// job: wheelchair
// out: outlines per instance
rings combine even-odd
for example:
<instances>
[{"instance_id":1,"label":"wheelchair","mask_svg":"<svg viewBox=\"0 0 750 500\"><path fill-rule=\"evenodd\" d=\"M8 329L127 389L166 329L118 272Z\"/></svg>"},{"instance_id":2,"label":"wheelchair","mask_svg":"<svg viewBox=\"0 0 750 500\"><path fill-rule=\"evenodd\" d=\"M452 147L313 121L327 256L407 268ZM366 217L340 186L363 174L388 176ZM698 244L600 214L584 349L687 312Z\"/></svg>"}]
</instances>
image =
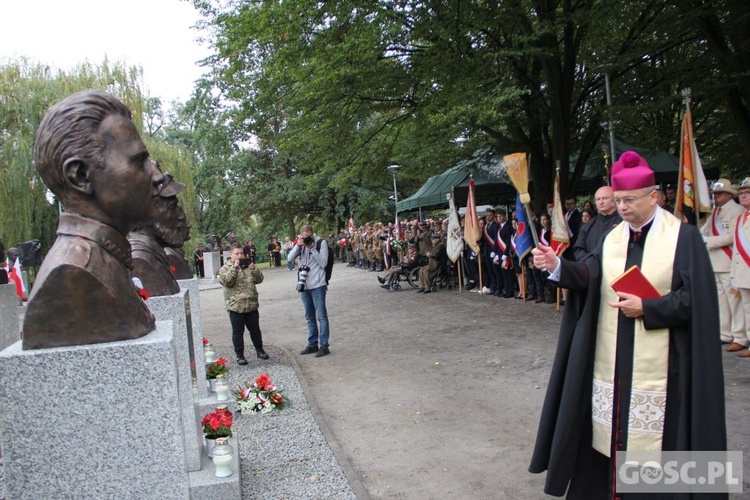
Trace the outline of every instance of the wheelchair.
<instances>
[{"instance_id":1,"label":"wheelchair","mask_svg":"<svg viewBox=\"0 0 750 500\"><path fill-rule=\"evenodd\" d=\"M401 290L403 281L407 283L414 289L419 288L419 270L427 264L428 259L425 257L419 257L416 262L410 265L402 265L399 273L392 277L389 284L391 290L396 291Z\"/></svg>"},{"instance_id":2,"label":"wheelchair","mask_svg":"<svg viewBox=\"0 0 750 500\"><path fill-rule=\"evenodd\" d=\"M432 278L430 291L435 292L440 289L445 288L452 290L453 288L458 286L458 277L456 267L456 265L448 259L445 260L440 267L436 275Z\"/></svg>"}]
</instances>

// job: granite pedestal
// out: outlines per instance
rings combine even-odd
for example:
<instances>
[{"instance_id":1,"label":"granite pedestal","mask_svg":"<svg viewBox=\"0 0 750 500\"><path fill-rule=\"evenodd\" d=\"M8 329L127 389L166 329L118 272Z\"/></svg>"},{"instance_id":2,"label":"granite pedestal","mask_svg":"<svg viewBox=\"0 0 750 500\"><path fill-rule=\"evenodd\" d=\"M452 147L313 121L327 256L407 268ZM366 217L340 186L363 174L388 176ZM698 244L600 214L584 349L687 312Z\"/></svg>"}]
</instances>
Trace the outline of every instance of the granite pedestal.
<instances>
[{"instance_id":1,"label":"granite pedestal","mask_svg":"<svg viewBox=\"0 0 750 500\"><path fill-rule=\"evenodd\" d=\"M178 377L179 413L184 431L185 460L188 471L196 471L201 469L201 448L202 434L197 417L193 389L193 383L194 379L193 366L201 367L197 370L202 374L203 365L192 365L196 361L191 358L192 345L194 342L192 328L192 312L188 290L182 290L175 295L151 297L146 303L158 321L170 321L174 322L176 360ZM205 375L197 381L202 382Z\"/></svg>"},{"instance_id":2,"label":"granite pedestal","mask_svg":"<svg viewBox=\"0 0 750 500\"><path fill-rule=\"evenodd\" d=\"M4 349L16 342L20 339L19 302L16 293L15 284L10 284L0 285L0 350Z\"/></svg>"},{"instance_id":3,"label":"granite pedestal","mask_svg":"<svg viewBox=\"0 0 750 500\"><path fill-rule=\"evenodd\" d=\"M201 367L205 366L205 354L203 346L202 319L198 279L177 280L180 288L189 292L190 310L192 319L193 355L196 367ZM208 396L204 373L199 370L196 374L197 379L196 390L196 398L204 398Z\"/></svg>"},{"instance_id":4,"label":"granite pedestal","mask_svg":"<svg viewBox=\"0 0 750 500\"><path fill-rule=\"evenodd\" d=\"M220 259L219 252L204 252L204 272L205 278L209 278L214 279L216 278L220 269Z\"/></svg>"},{"instance_id":5,"label":"granite pedestal","mask_svg":"<svg viewBox=\"0 0 750 500\"><path fill-rule=\"evenodd\" d=\"M184 453L184 443L179 408L177 363L175 356L173 326L171 322L157 322L156 330L139 339L99 344L22 351L20 340L0 353L0 436L2 440L6 498L137 498L186 499L189 494L189 482Z\"/></svg>"}]
</instances>

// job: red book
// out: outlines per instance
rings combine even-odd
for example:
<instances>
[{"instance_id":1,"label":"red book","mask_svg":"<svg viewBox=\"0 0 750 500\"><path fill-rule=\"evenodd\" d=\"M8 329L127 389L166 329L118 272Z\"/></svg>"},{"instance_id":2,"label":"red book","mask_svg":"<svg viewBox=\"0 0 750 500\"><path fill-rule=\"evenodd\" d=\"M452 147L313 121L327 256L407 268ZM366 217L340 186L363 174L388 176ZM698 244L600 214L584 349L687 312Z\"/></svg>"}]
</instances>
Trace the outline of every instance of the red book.
<instances>
[{"instance_id":1,"label":"red book","mask_svg":"<svg viewBox=\"0 0 750 500\"><path fill-rule=\"evenodd\" d=\"M627 293L636 295L642 299L649 299L661 297L661 295L643 274L638 266L634 265L614 280L610 286L617 292Z\"/></svg>"}]
</instances>

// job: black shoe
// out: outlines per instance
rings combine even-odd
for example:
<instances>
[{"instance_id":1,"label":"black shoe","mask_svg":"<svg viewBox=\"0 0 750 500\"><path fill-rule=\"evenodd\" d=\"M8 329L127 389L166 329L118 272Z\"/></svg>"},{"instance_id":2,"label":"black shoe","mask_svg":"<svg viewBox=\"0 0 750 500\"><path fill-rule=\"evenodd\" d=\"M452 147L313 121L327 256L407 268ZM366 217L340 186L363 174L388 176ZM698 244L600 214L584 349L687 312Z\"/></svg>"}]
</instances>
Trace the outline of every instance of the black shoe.
<instances>
[{"instance_id":1,"label":"black shoe","mask_svg":"<svg viewBox=\"0 0 750 500\"><path fill-rule=\"evenodd\" d=\"M303 355L314 353L318 353L319 349L317 345L313 346L307 346L304 350L299 353Z\"/></svg>"},{"instance_id":2,"label":"black shoe","mask_svg":"<svg viewBox=\"0 0 750 500\"><path fill-rule=\"evenodd\" d=\"M257 357L260 359L269 359L269 355L261 348L260 349L256 349Z\"/></svg>"},{"instance_id":3,"label":"black shoe","mask_svg":"<svg viewBox=\"0 0 750 500\"><path fill-rule=\"evenodd\" d=\"M238 355L237 357L237 361L238 365L247 365L248 363L244 356L245 355Z\"/></svg>"},{"instance_id":4,"label":"black shoe","mask_svg":"<svg viewBox=\"0 0 750 500\"><path fill-rule=\"evenodd\" d=\"M432 293L432 291L430 290L424 290L424 292L422 293L427 294Z\"/></svg>"},{"instance_id":5,"label":"black shoe","mask_svg":"<svg viewBox=\"0 0 750 500\"><path fill-rule=\"evenodd\" d=\"M380 285L380 287L386 289L386 290L390 290L390 286L386 284L382 284L384 285Z\"/></svg>"},{"instance_id":6,"label":"black shoe","mask_svg":"<svg viewBox=\"0 0 750 500\"><path fill-rule=\"evenodd\" d=\"M385 284L385 278L378 276L377 278L378 280L381 284Z\"/></svg>"},{"instance_id":7,"label":"black shoe","mask_svg":"<svg viewBox=\"0 0 750 500\"><path fill-rule=\"evenodd\" d=\"M418 289L416 293L425 293L425 289L421 288L419 289Z\"/></svg>"},{"instance_id":8,"label":"black shoe","mask_svg":"<svg viewBox=\"0 0 750 500\"><path fill-rule=\"evenodd\" d=\"M507 293L502 296L505 298L514 298L515 296L512 292L511 293Z\"/></svg>"},{"instance_id":9,"label":"black shoe","mask_svg":"<svg viewBox=\"0 0 750 500\"><path fill-rule=\"evenodd\" d=\"M499 292L495 292L491 294L492 296L499 297L504 296Z\"/></svg>"},{"instance_id":10,"label":"black shoe","mask_svg":"<svg viewBox=\"0 0 750 500\"><path fill-rule=\"evenodd\" d=\"M316 354L315 355L316 359L318 357L321 357L330 354L329 348L327 347L320 347L320 348Z\"/></svg>"}]
</instances>

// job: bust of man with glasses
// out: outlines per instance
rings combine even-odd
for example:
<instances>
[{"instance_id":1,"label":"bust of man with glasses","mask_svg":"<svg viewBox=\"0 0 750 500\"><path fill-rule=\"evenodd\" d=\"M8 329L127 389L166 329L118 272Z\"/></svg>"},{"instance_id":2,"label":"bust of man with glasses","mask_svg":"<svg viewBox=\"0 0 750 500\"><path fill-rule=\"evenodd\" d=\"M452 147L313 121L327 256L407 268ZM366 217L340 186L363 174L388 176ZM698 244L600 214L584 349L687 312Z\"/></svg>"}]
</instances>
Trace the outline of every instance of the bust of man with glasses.
<instances>
[{"instance_id":1,"label":"bust of man with glasses","mask_svg":"<svg viewBox=\"0 0 750 500\"><path fill-rule=\"evenodd\" d=\"M569 498L601 498L615 491L615 479L611 473L617 451L704 450L726 450L724 387L720 343L717 339L719 318L716 288L708 253L698 230L670 215L658 205L654 173L643 158L634 152L625 152L612 167L613 201L623 222L609 232L600 245L580 263L558 258L550 247L542 245L532 251L536 268L552 270L550 278L569 290L557 352L540 421L539 431L530 469L532 473L548 470L545 492L560 496L567 492ZM610 284L635 266L661 296L648 299L638 286L630 293L616 292Z\"/></svg>"}]
</instances>

